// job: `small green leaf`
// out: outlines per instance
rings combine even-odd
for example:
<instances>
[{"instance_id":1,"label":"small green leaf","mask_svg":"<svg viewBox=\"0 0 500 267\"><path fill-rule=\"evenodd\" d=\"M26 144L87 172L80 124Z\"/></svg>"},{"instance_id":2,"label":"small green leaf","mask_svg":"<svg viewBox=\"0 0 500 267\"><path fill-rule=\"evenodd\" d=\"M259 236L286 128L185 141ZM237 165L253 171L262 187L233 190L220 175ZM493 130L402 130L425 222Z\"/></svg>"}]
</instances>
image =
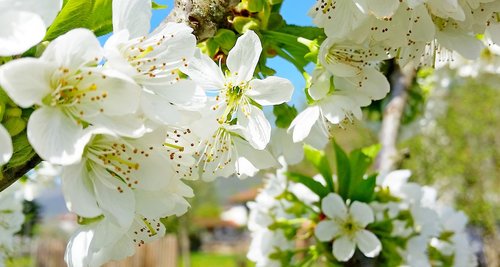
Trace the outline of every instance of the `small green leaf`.
<instances>
[{"instance_id":1,"label":"small green leaf","mask_svg":"<svg viewBox=\"0 0 500 267\"><path fill-rule=\"evenodd\" d=\"M286 175L288 179L294 182L302 184L307 187L313 192L322 198L329 194L331 192L327 189L329 188L324 187L321 183L316 181L311 177L300 174L299 173L287 172Z\"/></svg>"},{"instance_id":2,"label":"small green leaf","mask_svg":"<svg viewBox=\"0 0 500 267\"><path fill-rule=\"evenodd\" d=\"M219 44L219 46L227 52L228 51L232 49L235 44L237 39L236 35L233 31L226 29L219 29L215 36L213 38L215 42Z\"/></svg>"},{"instance_id":3,"label":"small green leaf","mask_svg":"<svg viewBox=\"0 0 500 267\"><path fill-rule=\"evenodd\" d=\"M373 159L362 152L362 150L358 149L351 152L349 157L350 161L350 168L351 172L350 173L351 181L356 181L362 179L364 175L372 163Z\"/></svg>"},{"instance_id":4,"label":"small green leaf","mask_svg":"<svg viewBox=\"0 0 500 267\"><path fill-rule=\"evenodd\" d=\"M324 178L330 192L335 192L335 187L333 181L333 174L328 161L323 151L317 150L310 146L307 145L304 147L305 157L317 170Z\"/></svg>"},{"instance_id":5,"label":"small green leaf","mask_svg":"<svg viewBox=\"0 0 500 267\"><path fill-rule=\"evenodd\" d=\"M164 9L168 8L168 6L164 4L159 4L154 1L152 1L152 8L155 9Z\"/></svg>"},{"instance_id":6,"label":"small green leaf","mask_svg":"<svg viewBox=\"0 0 500 267\"><path fill-rule=\"evenodd\" d=\"M333 145L336 157L337 174L338 182L338 192L340 196L344 199L348 199L349 195L350 180L351 174L350 163L349 159L344 151L336 142L333 142Z\"/></svg>"},{"instance_id":7,"label":"small green leaf","mask_svg":"<svg viewBox=\"0 0 500 267\"><path fill-rule=\"evenodd\" d=\"M45 40L52 40L65 33L73 29L87 26L95 1L96 0L68 0L47 31L45 38Z\"/></svg>"},{"instance_id":8,"label":"small green leaf","mask_svg":"<svg viewBox=\"0 0 500 267\"><path fill-rule=\"evenodd\" d=\"M297 115L298 113L295 107L294 106L290 106L285 103L279 105L275 105L273 108L273 113L276 117L276 119L275 123L277 127L282 128L288 128L293 120Z\"/></svg>"},{"instance_id":9,"label":"small green leaf","mask_svg":"<svg viewBox=\"0 0 500 267\"><path fill-rule=\"evenodd\" d=\"M98 36L99 36L112 32L112 0L68 0L47 31L45 38L45 40L50 41L71 30L77 28L86 28L91 30Z\"/></svg>"}]
</instances>

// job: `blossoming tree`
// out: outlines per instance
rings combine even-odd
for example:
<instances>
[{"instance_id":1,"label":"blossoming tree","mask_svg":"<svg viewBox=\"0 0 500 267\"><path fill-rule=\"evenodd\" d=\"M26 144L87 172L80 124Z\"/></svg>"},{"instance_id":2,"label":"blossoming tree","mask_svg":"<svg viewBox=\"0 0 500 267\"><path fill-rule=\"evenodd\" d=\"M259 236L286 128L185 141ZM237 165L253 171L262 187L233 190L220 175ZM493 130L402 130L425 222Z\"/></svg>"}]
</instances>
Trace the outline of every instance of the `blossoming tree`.
<instances>
[{"instance_id":1,"label":"blossoming tree","mask_svg":"<svg viewBox=\"0 0 500 267\"><path fill-rule=\"evenodd\" d=\"M178 0L174 10L159 27L150 30L151 9L162 7L151 0L36 0L0 1L0 140L0 194L2 209L0 247L4 254L10 250L10 238L18 227L21 214L10 185L41 162L61 168L62 187L68 209L77 215L81 226L68 243L65 259L69 266L96 266L134 254L135 248L162 237L166 230L161 218L181 215L189 211L187 199L197 195L184 181L202 179L209 182L220 177L246 178L264 170L274 171L255 201L248 205L251 211L249 225L253 239L247 256L259 266L475 266L476 262L474 250L465 232L466 215L437 201L435 189L409 182L410 171L396 169L399 154L395 143L409 88L419 70L440 67L457 58L472 61L500 41L500 0L395 0L375 1L353 0L318 0L308 11L316 27L288 25L280 15L281 0L202 1ZM361 120L374 100L388 100L382 122L381 145L346 152L336 144L331 129ZM299 70L306 82L306 88L295 88L289 80L274 75L266 60L275 56L282 57ZM287 166L300 162L304 158L315 166L318 175L312 177L287 170ZM301 110L288 104L295 90L305 95L307 106ZM333 142L335 173L324 150ZM96 37L112 34L102 47ZM272 107L275 119L271 120L267 107Z\"/></svg>"}]
</instances>

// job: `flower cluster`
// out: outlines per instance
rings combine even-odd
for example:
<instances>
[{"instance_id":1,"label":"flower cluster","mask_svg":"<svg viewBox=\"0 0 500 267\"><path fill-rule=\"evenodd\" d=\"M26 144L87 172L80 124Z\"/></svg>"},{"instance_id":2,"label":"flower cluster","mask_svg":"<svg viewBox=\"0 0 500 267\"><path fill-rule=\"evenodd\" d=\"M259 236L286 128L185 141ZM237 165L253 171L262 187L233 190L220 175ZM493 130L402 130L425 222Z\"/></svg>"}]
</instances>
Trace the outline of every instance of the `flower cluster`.
<instances>
[{"instance_id":1,"label":"flower cluster","mask_svg":"<svg viewBox=\"0 0 500 267\"><path fill-rule=\"evenodd\" d=\"M4 261L14 250L13 235L20 230L24 221L23 206L23 197L19 183L17 183L0 193L0 264L2 267Z\"/></svg>"},{"instance_id":2,"label":"flower cluster","mask_svg":"<svg viewBox=\"0 0 500 267\"><path fill-rule=\"evenodd\" d=\"M307 239L307 236L300 236L300 229L307 226L307 218L311 213L310 209L314 208L312 203L319 201L319 197L302 184L288 181L284 173L287 167L283 167L274 174L269 175L265 185L254 201L247 203L250 211L248 227L252 235L252 241L247 256L251 261L255 262L257 267L280 266L286 266L288 258L288 256L293 256L299 242Z\"/></svg>"},{"instance_id":3,"label":"flower cluster","mask_svg":"<svg viewBox=\"0 0 500 267\"><path fill-rule=\"evenodd\" d=\"M324 30L327 37L320 47L317 66L312 75L311 84L307 92L310 97L310 106L297 116L290 127L294 142L303 141L315 127L325 136L329 137L329 127L356 118L360 119L362 115L361 108L369 105L371 101L383 98L389 91L389 83L379 69L382 61L393 58L401 67L433 66L451 61L458 55L470 60L477 59L485 46L476 36L483 33L486 44L491 44L499 41L497 32L500 26L497 19L500 6L499 1L441 1L437 0L421 1L364 1L352 0L346 1L318 0L309 13L316 25Z\"/></svg>"},{"instance_id":4,"label":"flower cluster","mask_svg":"<svg viewBox=\"0 0 500 267\"><path fill-rule=\"evenodd\" d=\"M363 262L386 266L433 266L437 264L444 266L477 266L476 249L471 243L466 231L467 218L463 212L458 211L436 200L436 191L432 188L407 181L411 173L406 170L397 170L384 177L378 176L372 200L366 201L346 199L335 192L326 193L322 190L312 190L325 183L321 176L312 177L302 176L312 181L305 183L296 183L296 174L278 172L276 176L270 176L265 187L253 202L248 205L251 211L248 227L252 233L252 243L247 257L259 266L288 266L292 264L335 262L341 265Z\"/></svg>"},{"instance_id":5,"label":"flower cluster","mask_svg":"<svg viewBox=\"0 0 500 267\"><path fill-rule=\"evenodd\" d=\"M262 110L263 106L280 104L290 100L294 88L288 80L276 77L253 79L262 49L260 38L251 30L240 37L222 65L200 52L191 28L180 23L164 23L149 33L152 1L139 1L112 1L113 33L103 47L92 31L82 28L73 29L50 42L38 45L36 57L16 57L0 67L0 85L7 95L0 99L11 101L20 108L32 109L26 129L29 142L38 155L48 163L61 166L62 187L68 209L76 214L82 227L70 240L66 253L66 260L70 266L99 266L110 260L117 260L133 254L136 248L163 236L165 228L160 219L170 216L180 216L188 210L189 204L186 199L193 196L193 190L185 184L182 179L199 179L210 180L235 174L240 177L252 176L259 170L280 165L267 148L271 135L271 127ZM50 13L50 19L39 25L37 34L17 34L26 26L15 24L9 37L13 44L2 43L0 55L19 55L42 40L46 30L61 7L60 2L56 8L37 10ZM1 165L8 162L13 153L10 133L0 126ZM15 39L21 36L30 36L33 40ZM38 20L46 14L32 13Z\"/></svg>"}]
</instances>

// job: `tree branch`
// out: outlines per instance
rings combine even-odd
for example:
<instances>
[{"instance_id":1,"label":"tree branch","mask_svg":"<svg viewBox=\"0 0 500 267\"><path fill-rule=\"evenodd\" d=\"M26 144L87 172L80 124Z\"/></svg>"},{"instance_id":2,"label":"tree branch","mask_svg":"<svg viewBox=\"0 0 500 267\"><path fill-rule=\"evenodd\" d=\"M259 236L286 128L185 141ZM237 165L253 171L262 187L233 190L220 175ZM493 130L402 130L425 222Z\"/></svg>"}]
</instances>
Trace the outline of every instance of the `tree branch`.
<instances>
[{"instance_id":1,"label":"tree branch","mask_svg":"<svg viewBox=\"0 0 500 267\"><path fill-rule=\"evenodd\" d=\"M4 190L23 176L29 171L35 167L41 162L41 158L37 155L33 156L29 161L24 164L20 166L11 168L7 168L3 170L1 170L0 175L0 192Z\"/></svg>"},{"instance_id":2,"label":"tree branch","mask_svg":"<svg viewBox=\"0 0 500 267\"><path fill-rule=\"evenodd\" d=\"M184 23L194 29L194 33L197 37L199 42L214 36L218 29L222 27L228 28L228 23L227 18L231 13L232 9L241 1L235 0L175 0L174 8L167 18L161 23L171 22Z\"/></svg>"},{"instance_id":3,"label":"tree branch","mask_svg":"<svg viewBox=\"0 0 500 267\"><path fill-rule=\"evenodd\" d=\"M390 77L391 89L391 93L390 100L384 111L381 130L379 135L379 139L382 147L377 159L377 169L382 176L396 169L401 158L397 148L397 143L401 120L407 101L409 89L415 76L415 70L413 66L408 66L402 69L395 64L395 68Z\"/></svg>"}]
</instances>

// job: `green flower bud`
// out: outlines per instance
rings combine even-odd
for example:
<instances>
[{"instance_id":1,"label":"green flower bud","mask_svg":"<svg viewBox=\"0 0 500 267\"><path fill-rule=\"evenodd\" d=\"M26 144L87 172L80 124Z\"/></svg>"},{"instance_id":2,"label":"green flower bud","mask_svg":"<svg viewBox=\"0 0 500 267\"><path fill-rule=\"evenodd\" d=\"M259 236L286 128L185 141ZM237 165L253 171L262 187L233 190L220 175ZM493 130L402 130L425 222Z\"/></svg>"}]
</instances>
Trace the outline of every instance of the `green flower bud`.
<instances>
[{"instance_id":1,"label":"green flower bud","mask_svg":"<svg viewBox=\"0 0 500 267\"><path fill-rule=\"evenodd\" d=\"M16 107L14 108L7 108L5 111L5 112L4 116L8 118L20 118L22 114L22 109Z\"/></svg>"},{"instance_id":2,"label":"green flower bud","mask_svg":"<svg viewBox=\"0 0 500 267\"><path fill-rule=\"evenodd\" d=\"M259 30L261 25L259 20L252 18L239 16L234 18L233 22L233 26L236 31L241 34L245 33L246 31L251 30L257 31Z\"/></svg>"},{"instance_id":3,"label":"green flower bud","mask_svg":"<svg viewBox=\"0 0 500 267\"><path fill-rule=\"evenodd\" d=\"M21 133L26 127L26 122L24 119L17 117L10 117L12 118L7 118L3 123L4 126L12 137L13 137Z\"/></svg>"},{"instance_id":4,"label":"green flower bud","mask_svg":"<svg viewBox=\"0 0 500 267\"><path fill-rule=\"evenodd\" d=\"M265 0L247 0L248 3L247 6L248 11L253 12L258 12L262 10L264 8Z\"/></svg>"}]
</instances>

